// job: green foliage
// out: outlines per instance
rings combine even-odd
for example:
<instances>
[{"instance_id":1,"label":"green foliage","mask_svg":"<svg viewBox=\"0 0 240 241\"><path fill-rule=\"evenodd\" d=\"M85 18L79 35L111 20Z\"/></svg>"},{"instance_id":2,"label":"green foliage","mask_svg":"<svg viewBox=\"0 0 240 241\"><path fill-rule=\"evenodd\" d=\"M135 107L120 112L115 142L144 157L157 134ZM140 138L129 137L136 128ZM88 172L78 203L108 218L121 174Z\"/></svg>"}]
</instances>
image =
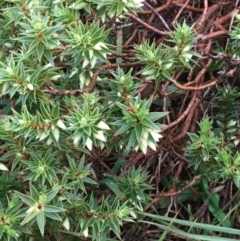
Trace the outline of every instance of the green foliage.
<instances>
[{"instance_id":1,"label":"green foliage","mask_svg":"<svg viewBox=\"0 0 240 241\"><path fill-rule=\"evenodd\" d=\"M0 202L0 238L3 240L18 240L18 239L23 231L24 233L24 227L23 229L20 225L20 219L18 215L19 211L19 210L22 205L19 201L19 199L17 196L13 196L10 200L8 196L6 196L6 201L2 202Z\"/></svg>"},{"instance_id":2,"label":"green foliage","mask_svg":"<svg viewBox=\"0 0 240 241\"><path fill-rule=\"evenodd\" d=\"M101 64L109 63L108 56L112 54L113 42L110 34L112 26L103 24L103 19L122 16L129 11L133 11L142 6L142 1L48 1L38 0L30 1L13 0L0 2L0 20L3 27L0 30L0 87L1 103L5 103L3 116L0 120L0 146L3 151L0 158L0 239L4 241L22 240L48 240L53 235L59 241L62 234L69 240L76 236L81 236L95 240L105 240L111 236L121 238L121 227L126 222L133 222L136 217L135 210L143 210L149 200L149 191L151 187L147 184L148 174L140 168L130 170L126 173L116 168L120 178L96 171L90 163L94 160L93 155L98 150L120 153L132 151L139 148L146 154L148 147L156 149L162 127L159 120L167 113L159 112L150 112L151 100L146 101L134 96L141 83L132 76L132 70L118 68L117 72L110 76L99 79L92 93L71 94L72 90L88 87L93 74ZM96 11L101 20L92 20L92 10ZM118 124L119 120L124 124L124 129ZM68 89L70 94L64 94Z\"/></svg>"},{"instance_id":3,"label":"green foliage","mask_svg":"<svg viewBox=\"0 0 240 241\"><path fill-rule=\"evenodd\" d=\"M230 234L239 235L239 230L223 227L216 225L212 225L204 223L200 223L193 221L188 221L154 214L145 213L143 214L147 217L151 217L154 221L153 222L149 221L140 221L147 224L155 226L168 232L173 232L177 234L178 235L180 235L186 239L196 240L217 241L220 239L223 241L235 241L238 239L226 238L222 235L226 234ZM203 230L204 234L199 234L194 232L195 228L198 230ZM183 231L183 226L185 226L189 227L188 232ZM164 240L164 233L160 238L159 240ZM220 235L214 235L214 233L218 233Z\"/></svg>"},{"instance_id":4,"label":"green foliage","mask_svg":"<svg viewBox=\"0 0 240 241\"><path fill-rule=\"evenodd\" d=\"M160 82L166 79L172 81L174 81L172 77L172 73L175 69L179 70L184 67L191 68L191 62L195 62L193 57L197 58L202 57L193 50L194 45L193 44L197 38L193 31L193 26L189 27L186 23L181 24L183 25L178 24L176 25L174 33L169 35L171 38L166 42L170 42L173 46L162 44L157 46L153 43L150 45L147 41L140 45L135 45L136 55L137 59L146 65L140 72L143 76L146 76L146 79L151 79L155 80L155 85L158 86Z\"/></svg>"},{"instance_id":5,"label":"green foliage","mask_svg":"<svg viewBox=\"0 0 240 241\"><path fill-rule=\"evenodd\" d=\"M116 0L104 0L100 1L96 0L93 0L91 1L98 5L97 7L97 11L98 9L100 13L104 13L101 17L103 21L106 17L106 16L110 18L117 17L123 17L123 14L130 11L134 11L138 8L142 7L143 5L143 0L124 0L120 1Z\"/></svg>"},{"instance_id":6,"label":"green foliage","mask_svg":"<svg viewBox=\"0 0 240 241\"><path fill-rule=\"evenodd\" d=\"M238 100L240 93L235 89L230 89L226 87L218 90L218 95L215 102L212 106L216 108L217 114L210 121L210 117L205 117L199 124L199 130L198 134L188 133L191 140L187 147L187 156L191 159L190 166L194 166L195 170L210 180L221 180L225 181L231 179L233 180L237 187L240 187L240 164L239 166L240 155L237 148L239 142L238 135L239 129L237 123L239 116L238 109L239 111L240 105ZM213 120L215 121L213 125Z\"/></svg>"},{"instance_id":7,"label":"green foliage","mask_svg":"<svg viewBox=\"0 0 240 241\"><path fill-rule=\"evenodd\" d=\"M132 59L144 66L136 71L130 68L135 62L115 70L116 65L112 65L112 56L116 47L112 34L116 23L123 20L126 13L134 12L143 6L143 0L68 0L2 0L0 4L0 51L0 104L4 105L0 122L0 146L2 150L0 160L0 239L4 241L51 240L61 240L63 235L66 240L85 237L94 241L107 240L115 237L121 240L121 229L123 225L136 220L137 214L141 214L149 203L151 186L147 184L149 177L148 173L141 168L132 168L127 171L119 170L124 167L126 156L130 153L137 151L147 154L149 148L156 151L162 134L163 123L162 119L168 112L154 112L153 98L143 99L139 93L143 83L138 76L154 83L156 89L162 81L169 80L175 82L172 76L181 69L191 69L201 56L192 49L197 38L192 28L185 23L177 25L167 41L159 45L148 41L134 47L135 55ZM200 129L199 134L189 134L191 141L188 146L187 152L196 173L204 174L208 179L234 180L239 187L239 167L240 155L237 150L237 126L239 105L236 100L239 96L238 91L224 89L219 95L215 108L221 110L214 121L209 117L199 123ZM113 161L107 168L113 164L111 173L100 168L100 162L104 166L105 157ZM211 196L213 214L217 217L218 195ZM177 90L172 84L165 90L169 92ZM233 33L233 40L238 36L237 29ZM189 197L193 193L184 193ZM176 94L184 94L182 90ZM225 217L223 211L220 216Z\"/></svg>"},{"instance_id":8,"label":"green foliage","mask_svg":"<svg viewBox=\"0 0 240 241\"><path fill-rule=\"evenodd\" d=\"M92 69L94 67L98 59L104 62L108 62L106 56L107 54L111 53L107 45L104 41L108 35L108 31L104 32L104 26L99 27L99 22L93 22L89 27L87 24L83 25L80 21L78 24L73 27L69 26L69 29L66 30L66 36L64 36L63 41L67 43L68 49L63 54L63 56L71 56L71 60L67 64L71 65L74 68L78 67L79 69L79 64L82 63L80 67L84 68L89 65Z\"/></svg>"},{"instance_id":9,"label":"green foliage","mask_svg":"<svg viewBox=\"0 0 240 241\"><path fill-rule=\"evenodd\" d=\"M46 221L46 217L59 221L61 221L61 217L57 214L55 213L66 211L63 208L47 204L56 196L60 189L60 187L50 190L46 190L45 186L44 189L39 192L38 192L34 186L30 184L30 191L29 195L27 195L17 192L16 193L25 204L29 206L27 210L23 209L21 213L18 215L21 217L25 217L23 221L22 220L21 225L23 225L27 223L31 223L31 225L36 222L37 222L40 231L42 236L44 235L44 229Z\"/></svg>"},{"instance_id":10,"label":"green foliage","mask_svg":"<svg viewBox=\"0 0 240 241\"><path fill-rule=\"evenodd\" d=\"M151 98L147 101L141 100L139 95L132 104L130 101L130 110L129 107L118 102L115 104L121 109L123 116L111 124L118 126L121 126L115 134L115 136L125 133L126 135L122 141L123 143L128 142L127 149L133 148L133 149L137 150L140 148L142 152L146 154L148 146L154 150L156 150L156 144L162 136L159 134L159 130L163 125L155 123L153 122L167 114L163 112L148 112L151 104Z\"/></svg>"}]
</instances>

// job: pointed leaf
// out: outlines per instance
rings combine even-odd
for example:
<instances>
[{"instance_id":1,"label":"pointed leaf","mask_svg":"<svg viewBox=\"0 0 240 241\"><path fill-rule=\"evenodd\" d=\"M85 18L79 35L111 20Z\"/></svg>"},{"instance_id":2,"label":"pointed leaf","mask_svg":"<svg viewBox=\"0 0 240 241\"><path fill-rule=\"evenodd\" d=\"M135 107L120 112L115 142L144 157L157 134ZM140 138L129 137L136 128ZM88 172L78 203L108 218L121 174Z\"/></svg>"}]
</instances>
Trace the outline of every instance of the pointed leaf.
<instances>
[{"instance_id":1,"label":"pointed leaf","mask_svg":"<svg viewBox=\"0 0 240 241\"><path fill-rule=\"evenodd\" d=\"M135 124L133 123L125 123L125 124L121 126L121 128L115 133L115 137L116 136L125 132L129 129Z\"/></svg>"},{"instance_id":2,"label":"pointed leaf","mask_svg":"<svg viewBox=\"0 0 240 241\"><path fill-rule=\"evenodd\" d=\"M44 212L42 211L38 213L37 217L37 221L40 232L43 237L44 235L44 231L45 223L45 219Z\"/></svg>"},{"instance_id":3,"label":"pointed leaf","mask_svg":"<svg viewBox=\"0 0 240 241\"><path fill-rule=\"evenodd\" d=\"M49 205L45 205L43 209L45 211L43 212L53 213L58 212L62 212L67 211L63 208Z\"/></svg>"},{"instance_id":4,"label":"pointed leaf","mask_svg":"<svg viewBox=\"0 0 240 241\"><path fill-rule=\"evenodd\" d=\"M59 187L51 191L47 194L47 203L51 201L57 194L59 192L60 188Z\"/></svg>"}]
</instances>

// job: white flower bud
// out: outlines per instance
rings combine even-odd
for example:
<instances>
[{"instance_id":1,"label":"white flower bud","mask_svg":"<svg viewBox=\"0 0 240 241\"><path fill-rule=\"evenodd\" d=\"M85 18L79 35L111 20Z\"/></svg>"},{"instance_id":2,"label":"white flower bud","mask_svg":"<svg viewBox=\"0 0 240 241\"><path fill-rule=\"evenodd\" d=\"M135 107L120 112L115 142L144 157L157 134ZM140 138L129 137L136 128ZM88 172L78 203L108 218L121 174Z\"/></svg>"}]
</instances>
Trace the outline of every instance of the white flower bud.
<instances>
[{"instance_id":1,"label":"white flower bud","mask_svg":"<svg viewBox=\"0 0 240 241\"><path fill-rule=\"evenodd\" d=\"M56 75L54 76L53 76L49 79L52 80L53 80L53 81L58 79L62 76L60 75Z\"/></svg>"},{"instance_id":2,"label":"white flower bud","mask_svg":"<svg viewBox=\"0 0 240 241\"><path fill-rule=\"evenodd\" d=\"M184 47L184 48L182 52L186 52L190 50L191 48L191 46L188 46Z\"/></svg>"},{"instance_id":3,"label":"white flower bud","mask_svg":"<svg viewBox=\"0 0 240 241\"><path fill-rule=\"evenodd\" d=\"M142 138L147 140L148 138L149 133L148 130L144 129L142 133Z\"/></svg>"},{"instance_id":4,"label":"white flower bud","mask_svg":"<svg viewBox=\"0 0 240 241\"><path fill-rule=\"evenodd\" d=\"M238 121L230 120L227 125L227 127L235 126L237 122Z\"/></svg>"},{"instance_id":5,"label":"white flower bud","mask_svg":"<svg viewBox=\"0 0 240 241\"><path fill-rule=\"evenodd\" d=\"M48 68L52 67L54 66L50 63L46 64L48 65L43 66L42 70L43 69L44 70Z\"/></svg>"},{"instance_id":6,"label":"white flower bud","mask_svg":"<svg viewBox=\"0 0 240 241\"><path fill-rule=\"evenodd\" d=\"M88 137L85 144L90 151L92 150L92 140Z\"/></svg>"},{"instance_id":7,"label":"white flower bud","mask_svg":"<svg viewBox=\"0 0 240 241\"><path fill-rule=\"evenodd\" d=\"M85 68L89 63L88 59L86 58L85 57L82 65L82 68Z\"/></svg>"},{"instance_id":8,"label":"white flower bud","mask_svg":"<svg viewBox=\"0 0 240 241\"><path fill-rule=\"evenodd\" d=\"M149 141L148 140L148 145L152 150L156 151L156 146L153 142Z\"/></svg>"},{"instance_id":9,"label":"white flower bud","mask_svg":"<svg viewBox=\"0 0 240 241\"><path fill-rule=\"evenodd\" d=\"M145 71L141 74L144 75L153 75L155 71L154 69L150 69Z\"/></svg>"},{"instance_id":10,"label":"white flower bud","mask_svg":"<svg viewBox=\"0 0 240 241\"><path fill-rule=\"evenodd\" d=\"M240 14L235 14L234 16L239 22L240 20Z\"/></svg>"},{"instance_id":11,"label":"white flower bud","mask_svg":"<svg viewBox=\"0 0 240 241\"><path fill-rule=\"evenodd\" d=\"M6 70L9 74L13 74L13 72L12 68L8 67L7 66Z\"/></svg>"},{"instance_id":12,"label":"white flower bud","mask_svg":"<svg viewBox=\"0 0 240 241\"><path fill-rule=\"evenodd\" d=\"M138 195L137 194L137 199L140 200L142 200L140 196Z\"/></svg>"},{"instance_id":13,"label":"white flower bud","mask_svg":"<svg viewBox=\"0 0 240 241\"><path fill-rule=\"evenodd\" d=\"M66 128L66 127L63 121L59 119L57 122L57 126L62 129L65 130Z\"/></svg>"},{"instance_id":14,"label":"white flower bud","mask_svg":"<svg viewBox=\"0 0 240 241\"><path fill-rule=\"evenodd\" d=\"M141 151L145 154L147 153L147 141L146 140L142 140L144 141L140 142L139 146L140 146Z\"/></svg>"},{"instance_id":15,"label":"white flower bud","mask_svg":"<svg viewBox=\"0 0 240 241\"><path fill-rule=\"evenodd\" d=\"M89 56L91 60L93 57L93 50L91 49L89 49Z\"/></svg>"},{"instance_id":16,"label":"white flower bud","mask_svg":"<svg viewBox=\"0 0 240 241\"><path fill-rule=\"evenodd\" d=\"M33 212L36 212L37 210L35 206L31 206L26 212L28 213L26 214L29 214Z\"/></svg>"},{"instance_id":17,"label":"white flower bud","mask_svg":"<svg viewBox=\"0 0 240 241\"><path fill-rule=\"evenodd\" d=\"M74 140L74 145L77 145L79 142L81 138L81 135L76 135L73 140Z\"/></svg>"},{"instance_id":18,"label":"white flower bud","mask_svg":"<svg viewBox=\"0 0 240 241\"><path fill-rule=\"evenodd\" d=\"M83 232L84 237L87 238L88 236L88 228L86 228Z\"/></svg>"},{"instance_id":19,"label":"white flower bud","mask_svg":"<svg viewBox=\"0 0 240 241\"><path fill-rule=\"evenodd\" d=\"M180 55L186 59L186 61L189 61L192 57L194 55L187 53L183 53Z\"/></svg>"},{"instance_id":20,"label":"white flower bud","mask_svg":"<svg viewBox=\"0 0 240 241\"><path fill-rule=\"evenodd\" d=\"M94 135L95 138L104 142L106 142L105 135L104 137L103 131L99 131L95 134Z\"/></svg>"},{"instance_id":21,"label":"white flower bud","mask_svg":"<svg viewBox=\"0 0 240 241\"><path fill-rule=\"evenodd\" d=\"M27 88L32 91L34 90L34 86L30 83L28 85L27 83Z\"/></svg>"},{"instance_id":22,"label":"white flower bud","mask_svg":"<svg viewBox=\"0 0 240 241\"><path fill-rule=\"evenodd\" d=\"M60 132L58 128L55 128L52 132L53 135L56 141L58 142L60 136Z\"/></svg>"},{"instance_id":23,"label":"white flower bud","mask_svg":"<svg viewBox=\"0 0 240 241\"><path fill-rule=\"evenodd\" d=\"M104 142L100 141L99 145L101 150L103 150L105 146Z\"/></svg>"},{"instance_id":24,"label":"white flower bud","mask_svg":"<svg viewBox=\"0 0 240 241\"><path fill-rule=\"evenodd\" d=\"M157 143L158 141L158 140L163 136L158 133L153 131L150 131L150 133L153 138Z\"/></svg>"},{"instance_id":25,"label":"white flower bud","mask_svg":"<svg viewBox=\"0 0 240 241\"><path fill-rule=\"evenodd\" d=\"M95 57L94 55L91 59L91 67L94 67L96 63L97 59L96 55Z\"/></svg>"},{"instance_id":26,"label":"white flower bud","mask_svg":"<svg viewBox=\"0 0 240 241\"><path fill-rule=\"evenodd\" d=\"M19 120L19 124L21 124L21 125L25 123L25 121L21 119Z\"/></svg>"},{"instance_id":27,"label":"white flower bud","mask_svg":"<svg viewBox=\"0 0 240 241\"><path fill-rule=\"evenodd\" d=\"M63 223L63 227L67 230L69 231L70 227L70 223L68 217L66 217Z\"/></svg>"},{"instance_id":28,"label":"white flower bud","mask_svg":"<svg viewBox=\"0 0 240 241\"><path fill-rule=\"evenodd\" d=\"M136 213L132 210L131 209L130 214L135 220L137 217Z\"/></svg>"},{"instance_id":29,"label":"white flower bud","mask_svg":"<svg viewBox=\"0 0 240 241\"><path fill-rule=\"evenodd\" d=\"M8 48L13 48L13 44L9 43L5 43L4 45Z\"/></svg>"},{"instance_id":30,"label":"white flower bud","mask_svg":"<svg viewBox=\"0 0 240 241\"><path fill-rule=\"evenodd\" d=\"M164 69L166 70L171 68L173 64L174 63L168 63L164 65Z\"/></svg>"},{"instance_id":31,"label":"white flower bud","mask_svg":"<svg viewBox=\"0 0 240 241\"><path fill-rule=\"evenodd\" d=\"M8 82L4 82L6 83L3 83L2 90L2 91L3 96L8 89L9 89L10 85Z\"/></svg>"},{"instance_id":32,"label":"white flower bud","mask_svg":"<svg viewBox=\"0 0 240 241\"><path fill-rule=\"evenodd\" d=\"M95 50L100 50L98 51L102 50L101 43L101 42L97 43L93 48Z\"/></svg>"},{"instance_id":33,"label":"white flower bud","mask_svg":"<svg viewBox=\"0 0 240 241\"><path fill-rule=\"evenodd\" d=\"M110 130L110 128L105 122L101 121L100 121L97 126L99 128L103 130Z\"/></svg>"},{"instance_id":34,"label":"white flower bud","mask_svg":"<svg viewBox=\"0 0 240 241\"><path fill-rule=\"evenodd\" d=\"M134 150L137 151L138 151L139 147L139 145L137 145Z\"/></svg>"},{"instance_id":35,"label":"white flower bud","mask_svg":"<svg viewBox=\"0 0 240 241\"><path fill-rule=\"evenodd\" d=\"M44 132L40 135L39 140L40 141L41 141L45 139L49 136L49 133L45 132Z\"/></svg>"},{"instance_id":36,"label":"white flower bud","mask_svg":"<svg viewBox=\"0 0 240 241\"><path fill-rule=\"evenodd\" d=\"M46 143L48 145L50 145L52 143L52 139L49 137Z\"/></svg>"},{"instance_id":37,"label":"white flower bud","mask_svg":"<svg viewBox=\"0 0 240 241\"><path fill-rule=\"evenodd\" d=\"M5 171L9 171L7 167L8 166L3 165L5 164L0 163L0 170Z\"/></svg>"}]
</instances>

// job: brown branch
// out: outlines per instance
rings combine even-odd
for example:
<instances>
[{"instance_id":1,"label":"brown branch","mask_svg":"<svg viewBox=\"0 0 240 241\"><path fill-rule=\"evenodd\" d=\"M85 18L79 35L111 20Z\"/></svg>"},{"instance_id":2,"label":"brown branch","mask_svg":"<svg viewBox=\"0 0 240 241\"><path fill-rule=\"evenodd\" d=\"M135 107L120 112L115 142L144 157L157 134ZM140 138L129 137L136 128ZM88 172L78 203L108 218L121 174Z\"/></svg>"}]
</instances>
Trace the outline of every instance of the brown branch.
<instances>
[{"instance_id":1,"label":"brown branch","mask_svg":"<svg viewBox=\"0 0 240 241\"><path fill-rule=\"evenodd\" d=\"M148 3L145 1L144 4L145 5L152 10L152 12L156 14L162 23L166 30L170 31L168 32L173 32L168 25L161 15Z\"/></svg>"},{"instance_id":2,"label":"brown branch","mask_svg":"<svg viewBox=\"0 0 240 241\"><path fill-rule=\"evenodd\" d=\"M203 9L192 7L193 6L186 5L185 8L186 10L194 12L202 13L203 11ZM177 1L173 1L172 4L179 7L183 7L184 5L184 4L176 2Z\"/></svg>"},{"instance_id":3,"label":"brown branch","mask_svg":"<svg viewBox=\"0 0 240 241\"><path fill-rule=\"evenodd\" d=\"M179 123L186 117L193 106L195 107L200 103L200 99L198 97L197 99L196 93L198 92L195 92L194 95L191 100L187 108L182 114L181 116L177 118L177 119L167 126L162 129L164 131L168 130L175 126Z\"/></svg>"},{"instance_id":4,"label":"brown branch","mask_svg":"<svg viewBox=\"0 0 240 241\"><path fill-rule=\"evenodd\" d=\"M162 5L154 10L157 12L160 12L168 8L171 4L171 0L167 0L167 2L163 5ZM148 10L144 11L137 11L137 14L150 14L153 12L151 10Z\"/></svg>"},{"instance_id":5,"label":"brown branch","mask_svg":"<svg viewBox=\"0 0 240 241\"><path fill-rule=\"evenodd\" d=\"M196 87L187 86L179 84L177 81L173 81L174 85L180 89L188 91L195 91L200 90L213 86L217 84L217 80L218 79L214 80L211 82L202 86Z\"/></svg>"},{"instance_id":6,"label":"brown branch","mask_svg":"<svg viewBox=\"0 0 240 241\"><path fill-rule=\"evenodd\" d=\"M147 206L146 209L147 211L152 205L158 201L160 197L168 197L175 196L180 194L184 191L189 188L192 188L195 183L200 179L201 175L199 175L195 177L194 176L193 180L183 187L181 190L177 191L172 191L175 190L175 187L171 188L169 191L161 193L150 195L155 197L154 198Z\"/></svg>"},{"instance_id":7,"label":"brown branch","mask_svg":"<svg viewBox=\"0 0 240 241\"><path fill-rule=\"evenodd\" d=\"M135 26L133 27L133 31L131 35L125 43L123 47L126 46L128 46L134 39L138 32L138 28L139 27Z\"/></svg>"},{"instance_id":8,"label":"brown branch","mask_svg":"<svg viewBox=\"0 0 240 241\"><path fill-rule=\"evenodd\" d=\"M161 31L144 22L144 21L134 15L130 13L126 13L125 15L133 19L141 24L146 28L151 30L156 33L160 35L166 36L170 35L166 32L164 31Z\"/></svg>"},{"instance_id":9,"label":"brown branch","mask_svg":"<svg viewBox=\"0 0 240 241\"><path fill-rule=\"evenodd\" d=\"M95 85L98 75L105 69L113 69L119 67L131 67L143 65L138 62L129 62L127 63L123 63L107 64L103 65L98 68L93 75L91 79L90 84L82 91L85 93L87 93L91 91Z\"/></svg>"},{"instance_id":10,"label":"brown branch","mask_svg":"<svg viewBox=\"0 0 240 241\"><path fill-rule=\"evenodd\" d=\"M204 41L207 40L217 38L224 36L225 36L229 33L225 31L220 30L222 31L217 31L209 34L203 35L200 39Z\"/></svg>"},{"instance_id":11,"label":"brown branch","mask_svg":"<svg viewBox=\"0 0 240 241\"><path fill-rule=\"evenodd\" d=\"M78 94L89 93L94 87L95 86L98 75L105 69L111 69L119 67L131 67L143 65L137 62L127 62L129 63L125 63L107 64L103 65L98 68L91 78L89 85L84 89L72 90L59 90L55 89L49 85L46 87L50 88L47 90L43 90L44 93L48 93L52 95L74 95Z\"/></svg>"},{"instance_id":12,"label":"brown branch","mask_svg":"<svg viewBox=\"0 0 240 241\"><path fill-rule=\"evenodd\" d=\"M182 129L180 134L176 136L172 139L170 139L172 143L176 143L175 142L180 140L185 137L185 134L186 136L188 130L189 130L190 125L193 121L195 111L196 112L198 105L199 107L200 102L200 98L196 97L196 99L194 99L194 101L187 115L186 122L185 120L184 125Z\"/></svg>"},{"instance_id":13,"label":"brown branch","mask_svg":"<svg viewBox=\"0 0 240 241\"><path fill-rule=\"evenodd\" d=\"M178 12L178 13L174 19L171 24L172 26L175 25L175 24L177 21L182 12L186 7L190 0L187 0L185 3Z\"/></svg>"},{"instance_id":14,"label":"brown branch","mask_svg":"<svg viewBox=\"0 0 240 241\"><path fill-rule=\"evenodd\" d=\"M202 28L203 25L206 20L206 17L208 9L208 0L204 0L204 10L202 15L201 16L200 20L197 24L196 28L195 28L197 31Z\"/></svg>"},{"instance_id":15,"label":"brown branch","mask_svg":"<svg viewBox=\"0 0 240 241\"><path fill-rule=\"evenodd\" d=\"M205 16L205 19L209 19L213 14L221 8L221 5L219 4L215 4L211 6L212 7L207 8L207 11L204 16ZM200 31L201 33L200 24L203 18L203 15L201 15L196 22L196 23L195 27L196 25L195 29L194 27L195 31L199 32ZM204 8L205 10L206 10L206 8Z\"/></svg>"}]
</instances>

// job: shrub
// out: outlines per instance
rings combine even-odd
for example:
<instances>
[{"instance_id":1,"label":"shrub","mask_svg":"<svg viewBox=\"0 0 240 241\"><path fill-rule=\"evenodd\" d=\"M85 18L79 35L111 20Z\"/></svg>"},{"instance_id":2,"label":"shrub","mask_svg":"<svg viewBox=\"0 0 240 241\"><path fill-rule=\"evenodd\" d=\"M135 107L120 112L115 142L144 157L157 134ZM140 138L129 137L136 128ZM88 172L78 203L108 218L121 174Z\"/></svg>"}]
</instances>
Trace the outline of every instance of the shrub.
<instances>
[{"instance_id":1,"label":"shrub","mask_svg":"<svg viewBox=\"0 0 240 241\"><path fill-rule=\"evenodd\" d=\"M75 1L53 0L1 0L0 20L2 28L0 30L0 89L2 109L0 123L0 141L1 147L0 168L1 172L0 187L0 240L22 240L49 240L53 238L59 241L62 236L68 241L75 236L90 238L94 240L107 240L112 234L120 239L120 228L124 223L133 222L138 211L143 211L150 198L149 191L152 187L147 184L148 174L140 168L133 168L127 172L119 170L124 166L125 157L136 150L146 154L149 148L156 151L164 123L161 119L169 113L162 111L156 112L152 110L153 98L142 98L138 91L144 83L138 77L153 81L154 92L163 80L170 80L174 85L173 73L186 68L187 72L200 57L193 49L196 38L193 29L185 23L176 25L175 30L169 34L169 40L158 46L152 40L133 47L134 56L127 62L122 63L122 56L114 53L123 47L119 42L115 42L111 34L115 29L117 22L121 21L126 13L134 12L144 4L142 0ZM112 169L106 166L107 172L100 170L100 165L108 156L115 163ZM209 145L220 145L218 135ZM196 146L199 136L190 135ZM227 122L223 122L228 126L234 126L232 118ZM190 146L192 156L196 155L194 148ZM204 151L204 158L209 158L210 154ZM206 120L204 123L210 128L211 122ZM111 56L115 56L116 62L111 61ZM200 159L196 169L203 163ZM220 155L229 155L227 152ZM212 159L216 156L214 151Z\"/></svg>"}]
</instances>

